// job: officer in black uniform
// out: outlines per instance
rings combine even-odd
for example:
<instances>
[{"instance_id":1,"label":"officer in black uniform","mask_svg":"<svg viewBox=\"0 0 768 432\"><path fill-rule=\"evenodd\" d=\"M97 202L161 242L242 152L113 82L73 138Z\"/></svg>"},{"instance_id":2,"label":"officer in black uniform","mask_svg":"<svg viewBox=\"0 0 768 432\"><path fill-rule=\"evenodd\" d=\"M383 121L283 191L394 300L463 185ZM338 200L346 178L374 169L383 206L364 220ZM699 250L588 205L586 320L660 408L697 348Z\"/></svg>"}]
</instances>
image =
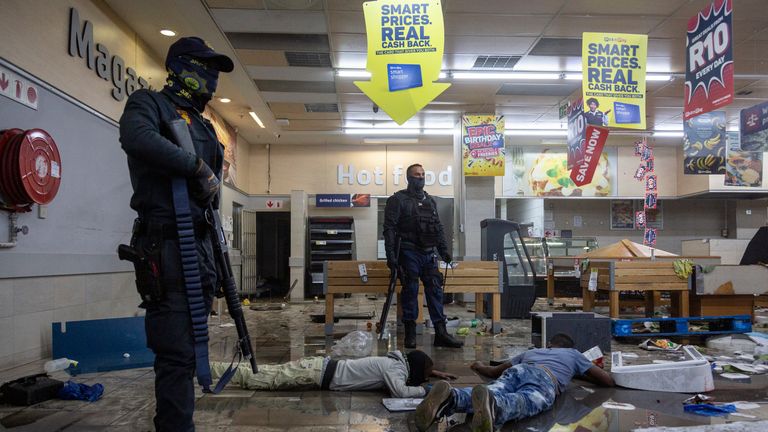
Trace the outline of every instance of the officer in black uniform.
<instances>
[{"instance_id":1,"label":"officer in black uniform","mask_svg":"<svg viewBox=\"0 0 768 432\"><path fill-rule=\"evenodd\" d=\"M160 91L138 90L129 97L120 121L120 142L127 155L133 194L130 205L139 214L133 229L132 246L146 258L146 266L136 266L137 287L143 300L141 307L146 308L145 327L148 345L154 352L156 411L154 422L157 431L193 431L195 354L191 323L182 271L172 195L171 179L175 177L187 178L202 282L209 313L217 275L212 249L212 239L205 223L204 211L211 203L217 209L223 158L223 147L217 139L211 123L200 115L216 89L219 72L233 71L233 61L226 56L215 52L200 38L185 36L170 46L166 60L168 75L166 86ZM179 118L186 119L197 155L189 154L170 140L164 123Z\"/></svg>"},{"instance_id":2,"label":"officer in black uniform","mask_svg":"<svg viewBox=\"0 0 768 432\"><path fill-rule=\"evenodd\" d=\"M416 348L416 321L420 307L417 297L420 277L423 284L430 317L435 327L434 346L460 348L464 344L452 337L446 330L446 320L443 310L443 295L442 278L437 264L439 256L446 262L451 262L452 258L444 234L442 225L439 219L435 200L424 191L425 172L421 164L415 164L408 167L406 173L408 184L407 189L398 191L387 200L383 229L388 268L393 269L399 266L401 270L401 282L403 287L401 296L405 334L405 348ZM396 249L398 237L400 238L399 255Z\"/></svg>"},{"instance_id":3,"label":"officer in black uniform","mask_svg":"<svg viewBox=\"0 0 768 432\"><path fill-rule=\"evenodd\" d=\"M589 107L589 111L588 111L583 114L587 123L591 125L602 126L608 126L608 118L607 114L603 112L598 110L599 104L598 100L595 98L589 98L587 101L587 106Z\"/></svg>"}]
</instances>

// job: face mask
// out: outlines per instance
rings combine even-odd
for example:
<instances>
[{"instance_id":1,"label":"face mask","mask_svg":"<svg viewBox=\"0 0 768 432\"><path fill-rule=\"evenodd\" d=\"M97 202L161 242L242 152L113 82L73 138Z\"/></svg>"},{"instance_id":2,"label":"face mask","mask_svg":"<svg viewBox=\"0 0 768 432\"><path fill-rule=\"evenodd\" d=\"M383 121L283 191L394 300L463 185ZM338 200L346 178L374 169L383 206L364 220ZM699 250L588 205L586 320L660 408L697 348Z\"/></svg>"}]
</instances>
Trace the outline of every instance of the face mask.
<instances>
[{"instance_id":1,"label":"face mask","mask_svg":"<svg viewBox=\"0 0 768 432\"><path fill-rule=\"evenodd\" d=\"M422 191L425 185L425 180L424 178L420 178L409 176L407 177L408 185L408 189L418 192Z\"/></svg>"},{"instance_id":2,"label":"face mask","mask_svg":"<svg viewBox=\"0 0 768 432\"><path fill-rule=\"evenodd\" d=\"M169 73L167 85L173 93L189 101L201 112L207 103L212 98L217 86L219 71L209 68L202 62L191 58L177 57L166 60L166 67Z\"/></svg>"}]
</instances>

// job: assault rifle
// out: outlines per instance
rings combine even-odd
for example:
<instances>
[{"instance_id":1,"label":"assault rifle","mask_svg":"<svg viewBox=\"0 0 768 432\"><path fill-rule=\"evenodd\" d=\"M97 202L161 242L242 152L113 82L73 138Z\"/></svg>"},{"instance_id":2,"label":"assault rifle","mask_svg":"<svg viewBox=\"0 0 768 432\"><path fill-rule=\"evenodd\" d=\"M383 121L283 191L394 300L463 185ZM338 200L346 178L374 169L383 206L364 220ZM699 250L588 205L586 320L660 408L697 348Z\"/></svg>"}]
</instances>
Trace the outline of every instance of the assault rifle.
<instances>
[{"instance_id":1,"label":"assault rifle","mask_svg":"<svg viewBox=\"0 0 768 432\"><path fill-rule=\"evenodd\" d=\"M206 210L206 219L209 225L210 233L213 238L213 250L217 268L221 277L220 291L217 295L223 292L229 313L235 324L238 336L238 354L243 358L249 361L254 373L258 372L251 342L240 301L231 266L226 239L221 223L219 214L212 204ZM175 143L191 154L196 154L186 121L181 119L168 122L170 133Z\"/></svg>"},{"instance_id":2,"label":"assault rifle","mask_svg":"<svg viewBox=\"0 0 768 432\"><path fill-rule=\"evenodd\" d=\"M399 257L401 242L401 238L398 236L396 240L395 251L395 260L398 264L391 271L387 295L380 318L379 325L379 339L381 340L385 332L385 328L388 314L396 289L396 285L398 277L399 264Z\"/></svg>"}]
</instances>

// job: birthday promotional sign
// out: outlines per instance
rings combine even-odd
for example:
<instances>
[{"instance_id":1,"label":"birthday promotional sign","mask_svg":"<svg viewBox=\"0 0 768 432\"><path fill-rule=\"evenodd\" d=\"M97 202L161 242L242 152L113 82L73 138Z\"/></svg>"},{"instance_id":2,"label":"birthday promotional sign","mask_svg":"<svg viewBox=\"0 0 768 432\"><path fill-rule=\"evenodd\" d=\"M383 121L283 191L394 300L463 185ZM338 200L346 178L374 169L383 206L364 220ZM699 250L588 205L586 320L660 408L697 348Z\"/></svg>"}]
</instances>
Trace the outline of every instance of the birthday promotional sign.
<instances>
[{"instance_id":1,"label":"birthday promotional sign","mask_svg":"<svg viewBox=\"0 0 768 432\"><path fill-rule=\"evenodd\" d=\"M684 104L684 120L721 108L733 102L734 94L734 74L732 32L732 0L712 0L714 1L688 21L686 44L686 64Z\"/></svg>"},{"instance_id":2,"label":"birthday promotional sign","mask_svg":"<svg viewBox=\"0 0 768 432\"><path fill-rule=\"evenodd\" d=\"M493 114L485 115L462 115L462 148L463 170L465 176L504 176L505 164L504 117Z\"/></svg>"},{"instance_id":3,"label":"birthday promotional sign","mask_svg":"<svg viewBox=\"0 0 768 432\"><path fill-rule=\"evenodd\" d=\"M582 88L585 120L591 125L635 129L646 129L645 107L646 81L647 35L596 33L583 33L582 56L582 65L583 79Z\"/></svg>"},{"instance_id":4,"label":"birthday promotional sign","mask_svg":"<svg viewBox=\"0 0 768 432\"><path fill-rule=\"evenodd\" d=\"M768 151L768 101L740 111L740 116L741 150L748 151L756 151L763 152Z\"/></svg>"},{"instance_id":5,"label":"birthday promotional sign","mask_svg":"<svg viewBox=\"0 0 768 432\"><path fill-rule=\"evenodd\" d=\"M725 174L726 144L726 117L724 111L717 111L699 115L684 122L684 174Z\"/></svg>"},{"instance_id":6,"label":"birthday promotional sign","mask_svg":"<svg viewBox=\"0 0 768 432\"><path fill-rule=\"evenodd\" d=\"M440 0L380 0L363 3L367 37L367 63L366 68L371 74L371 81L356 81L353 83L398 124L403 124L449 87L449 83L435 83L439 78L444 48L444 24Z\"/></svg>"}]
</instances>

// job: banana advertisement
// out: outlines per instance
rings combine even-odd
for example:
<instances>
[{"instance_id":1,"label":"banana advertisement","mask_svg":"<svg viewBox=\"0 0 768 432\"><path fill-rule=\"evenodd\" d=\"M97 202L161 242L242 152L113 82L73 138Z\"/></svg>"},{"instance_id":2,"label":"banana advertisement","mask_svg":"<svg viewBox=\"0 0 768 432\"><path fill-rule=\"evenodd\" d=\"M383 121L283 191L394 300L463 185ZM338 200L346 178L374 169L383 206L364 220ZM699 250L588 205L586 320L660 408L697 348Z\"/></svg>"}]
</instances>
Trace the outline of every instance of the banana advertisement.
<instances>
[{"instance_id":1,"label":"banana advertisement","mask_svg":"<svg viewBox=\"0 0 768 432\"><path fill-rule=\"evenodd\" d=\"M725 112L717 111L703 114L688 120L684 122L684 174L726 174L726 127Z\"/></svg>"}]
</instances>

